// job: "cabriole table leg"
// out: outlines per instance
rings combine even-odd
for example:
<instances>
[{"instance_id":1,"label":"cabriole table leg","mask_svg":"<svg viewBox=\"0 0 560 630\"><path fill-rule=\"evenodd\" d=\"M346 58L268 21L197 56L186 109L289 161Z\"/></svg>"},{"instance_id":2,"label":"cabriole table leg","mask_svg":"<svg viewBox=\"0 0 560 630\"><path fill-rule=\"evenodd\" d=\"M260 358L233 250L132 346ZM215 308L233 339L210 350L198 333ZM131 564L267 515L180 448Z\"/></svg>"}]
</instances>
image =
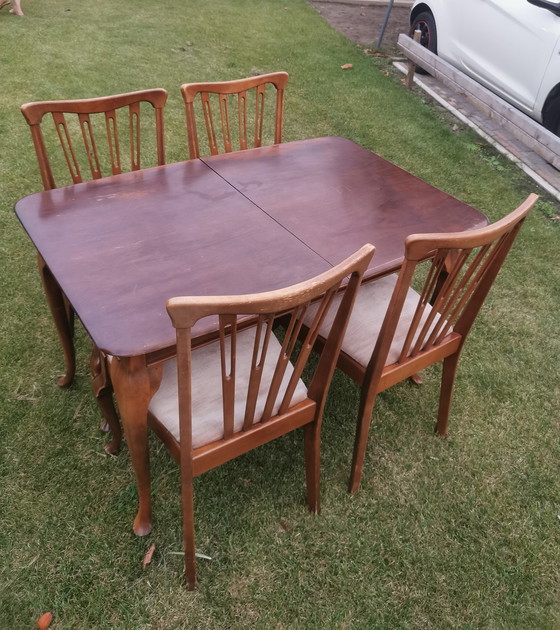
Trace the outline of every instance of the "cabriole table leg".
<instances>
[{"instance_id":1,"label":"cabriole table leg","mask_svg":"<svg viewBox=\"0 0 560 630\"><path fill-rule=\"evenodd\" d=\"M134 520L133 529L136 535L141 536L147 535L152 528L150 486L150 472L149 468L147 411L150 401L159 386L162 376L162 365L147 367L144 355L135 357L115 357L111 360L109 370L120 413L123 426L137 483L139 502L138 512Z\"/></svg>"}]
</instances>

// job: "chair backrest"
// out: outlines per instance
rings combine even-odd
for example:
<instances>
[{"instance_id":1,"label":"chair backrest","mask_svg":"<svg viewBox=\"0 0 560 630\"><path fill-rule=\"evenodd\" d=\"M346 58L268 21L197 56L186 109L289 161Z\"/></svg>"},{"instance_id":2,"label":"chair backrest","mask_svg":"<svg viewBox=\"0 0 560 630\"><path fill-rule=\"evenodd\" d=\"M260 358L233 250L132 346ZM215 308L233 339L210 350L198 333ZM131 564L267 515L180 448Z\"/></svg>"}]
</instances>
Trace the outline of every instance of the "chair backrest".
<instances>
[{"instance_id":1,"label":"chair backrest","mask_svg":"<svg viewBox=\"0 0 560 630\"><path fill-rule=\"evenodd\" d=\"M163 111L167 98L166 90L158 88L129 93L95 98L76 100L33 102L22 105L21 111L30 127L44 188L46 191L56 187L51 161L48 156L45 139L46 132L41 125L44 115L51 113L56 133L52 132L52 143L58 138L64 159L59 159L58 163L66 163L72 183L81 183L84 179L82 173L89 169L92 179L99 179L104 176L120 174L124 170L136 171L141 168L141 149L144 144L141 129L145 126L141 120L141 103L150 104L155 111L155 149L157 165L165 164ZM119 138L119 127L122 135L128 139L129 157L124 159ZM95 139L104 136L106 142L97 143ZM102 169L105 165L111 169L103 175Z\"/></svg>"},{"instance_id":2,"label":"chair backrest","mask_svg":"<svg viewBox=\"0 0 560 630\"><path fill-rule=\"evenodd\" d=\"M261 425L291 409L291 401L303 371L307 364L321 325L330 309L336 309L334 321L308 387L307 397L316 402L321 414L349 317L361 280L374 252L374 246L366 245L343 262L318 277L291 287L260 294L216 297L179 297L168 300L167 309L177 333L177 356L181 457L188 457L192 450L191 339L191 328L200 318L218 315L221 365L215 367L221 370L224 440L232 437L237 373L249 373L244 404L244 417L242 431L250 429L260 421ZM238 336L249 327L256 328L252 350L243 354L251 363L243 369L239 364L236 349ZM271 353L272 365L267 368L269 386L261 417L254 423L258 397L263 395L261 381L265 364L269 358L267 351L273 345L277 349ZM314 300L320 303L313 322L301 344L297 344L306 311ZM273 326L281 317L284 324L284 332L280 353L277 343L272 344ZM333 299L343 282L349 276L349 280L342 299L338 301ZM282 399L277 401L279 391L284 392Z\"/></svg>"},{"instance_id":3,"label":"chair backrest","mask_svg":"<svg viewBox=\"0 0 560 630\"><path fill-rule=\"evenodd\" d=\"M233 152L236 145L239 150L261 146L263 142L266 86L270 86L276 89L275 102L274 145L282 142L284 89L288 80L288 74L283 71L243 79L219 82L183 84L181 90L185 105L189 155L191 159L200 158L199 138L195 113L195 102L199 94L210 155L215 155L220 152L219 145L223 145L224 152ZM232 104L236 114L237 126L230 112L232 99L237 102Z\"/></svg>"},{"instance_id":4,"label":"chair backrest","mask_svg":"<svg viewBox=\"0 0 560 630\"><path fill-rule=\"evenodd\" d=\"M450 333L460 335L463 344L480 309L526 217L538 198L533 193L515 210L504 218L484 228L460 233L410 235L405 242L405 259L401 268L368 369L373 376L381 374L413 282L420 275L419 297L414 312L409 313L406 319L410 324L407 330L398 332L404 340L397 363L412 360L442 344Z\"/></svg>"}]
</instances>

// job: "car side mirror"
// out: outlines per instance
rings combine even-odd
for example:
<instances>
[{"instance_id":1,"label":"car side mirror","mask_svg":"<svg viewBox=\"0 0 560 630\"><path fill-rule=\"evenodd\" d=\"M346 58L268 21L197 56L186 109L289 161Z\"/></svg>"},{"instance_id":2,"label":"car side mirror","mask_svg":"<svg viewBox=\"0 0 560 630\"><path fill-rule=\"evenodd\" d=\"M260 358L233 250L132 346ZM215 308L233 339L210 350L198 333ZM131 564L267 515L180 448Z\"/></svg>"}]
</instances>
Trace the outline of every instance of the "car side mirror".
<instances>
[{"instance_id":1,"label":"car side mirror","mask_svg":"<svg viewBox=\"0 0 560 630\"><path fill-rule=\"evenodd\" d=\"M557 2L553 2L546 0L526 0L531 4L541 8L547 9L555 15L560 17L560 4Z\"/></svg>"}]
</instances>

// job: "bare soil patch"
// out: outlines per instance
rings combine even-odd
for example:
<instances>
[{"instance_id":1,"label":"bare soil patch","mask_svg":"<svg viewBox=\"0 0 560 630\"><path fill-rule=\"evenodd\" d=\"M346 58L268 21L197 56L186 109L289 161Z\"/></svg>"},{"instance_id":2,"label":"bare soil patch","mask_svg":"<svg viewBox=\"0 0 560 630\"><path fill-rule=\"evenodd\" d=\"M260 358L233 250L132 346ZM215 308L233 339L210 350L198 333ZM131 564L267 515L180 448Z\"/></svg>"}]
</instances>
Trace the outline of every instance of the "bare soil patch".
<instances>
[{"instance_id":1,"label":"bare soil patch","mask_svg":"<svg viewBox=\"0 0 560 630\"><path fill-rule=\"evenodd\" d=\"M364 46L375 47L388 7L381 6L354 4L340 2L324 2L312 0L309 4L318 11L327 22L350 40ZM406 7L398 7L394 6L391 12L388 24L384 34L381 50L389 54L396 55L400 53L396 45L399 33L408 33L409 27L409 17L410 9Z\"/></svg>"}]
</instances>

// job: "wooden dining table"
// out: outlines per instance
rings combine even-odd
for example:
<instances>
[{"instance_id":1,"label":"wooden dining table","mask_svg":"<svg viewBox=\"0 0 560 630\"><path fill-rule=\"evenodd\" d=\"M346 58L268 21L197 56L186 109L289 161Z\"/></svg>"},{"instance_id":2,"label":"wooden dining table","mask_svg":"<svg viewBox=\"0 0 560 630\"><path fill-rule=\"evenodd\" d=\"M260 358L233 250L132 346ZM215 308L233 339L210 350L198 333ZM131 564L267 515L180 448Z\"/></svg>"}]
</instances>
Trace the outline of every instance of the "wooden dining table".
<instances>
[{"instance_id":1,"label":"wooden dining table","mask_svg":"<svg viewBox=\"0 0 560 630\"><path fill-rule=\"evenodd\" d=\"M111 357L110 373L138 485L139 505L133 528L139 536L151 531L150 479L148 470L147 408L161 380L162 362L175 354L175 333L165 309L167 299L181 295L229 295L262 292L288 286L310 278L334 266L368 241L376 246L376 252L366 275L369 280L397 270L402 262L405 237L413 233L458 232L486 226L486 215L423 181L346 138L326 137L281 144L170 164L33 194L18 201L14 210L48 269L45 289L65 353L67 383L73 375L75 361L71 331L64 316L65 295L98 349ZM215 321L207 317L193 328L193 344L206 342L215 334Z\"/></svg>"}]
</instances>

